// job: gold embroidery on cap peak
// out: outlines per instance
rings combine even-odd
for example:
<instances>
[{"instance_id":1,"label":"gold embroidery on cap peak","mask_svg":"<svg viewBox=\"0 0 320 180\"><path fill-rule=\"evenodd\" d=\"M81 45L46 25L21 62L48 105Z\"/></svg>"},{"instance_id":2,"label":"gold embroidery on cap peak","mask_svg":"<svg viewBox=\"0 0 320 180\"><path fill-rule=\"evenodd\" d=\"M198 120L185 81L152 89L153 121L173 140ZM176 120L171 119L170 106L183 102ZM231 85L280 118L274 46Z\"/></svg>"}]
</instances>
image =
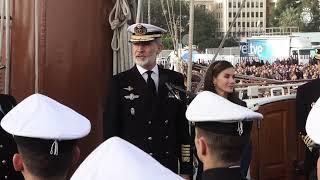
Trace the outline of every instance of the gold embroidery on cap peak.
<instances>
[{"instance_id":1,"label":"gold embroidery on cap peak","mask_svg":"<svg viewBox=\"0 0 320 180\"><path fill-rule=\"evenodd\" d=\"M147 28L140 24L137 24L135 28L134 27L134 31L135 35L145 35L147 32Z\"/></svg>"}]
</instances>

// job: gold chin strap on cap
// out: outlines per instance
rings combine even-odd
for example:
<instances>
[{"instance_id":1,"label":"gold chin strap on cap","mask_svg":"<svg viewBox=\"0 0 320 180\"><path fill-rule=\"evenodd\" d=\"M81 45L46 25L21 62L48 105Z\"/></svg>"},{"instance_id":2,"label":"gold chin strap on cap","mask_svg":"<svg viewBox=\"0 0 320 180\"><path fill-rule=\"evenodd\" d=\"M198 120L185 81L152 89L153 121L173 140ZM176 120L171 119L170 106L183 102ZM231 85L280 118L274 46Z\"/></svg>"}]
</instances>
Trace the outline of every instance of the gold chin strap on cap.
<instances>
[{"instance_id":1,"label":"gold chin strap on cap","mask_svg":"<svg viewBox=\"0 0 320 180\"><path fill-rule=\"evenodd\" d=\"M191 150L191 146L189 145L182 144L181 147L181 152L182 162L190 162Z\"/></svg>"}]
</instances>

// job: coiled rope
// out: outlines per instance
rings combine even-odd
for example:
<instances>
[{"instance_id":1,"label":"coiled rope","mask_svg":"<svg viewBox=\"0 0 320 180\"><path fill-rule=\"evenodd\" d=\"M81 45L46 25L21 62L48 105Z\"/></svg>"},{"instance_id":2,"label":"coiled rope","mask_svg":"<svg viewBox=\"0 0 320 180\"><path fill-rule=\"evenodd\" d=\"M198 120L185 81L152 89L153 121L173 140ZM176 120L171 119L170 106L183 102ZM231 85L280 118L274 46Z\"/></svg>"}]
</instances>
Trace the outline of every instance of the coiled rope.
<instances>
[{"instance_id":1,"label":"coiled rope","mask_svg":"<svg viewBox=\"0 0 320 180\"><path fill-rule=\"evenodd\" d=\"M111 43L111 47L113 50L113 74L116 74L125 70L129 69L132 65L133 64L131 56L131 50L129 49L127 28L128 26L127 21L132 19L131 18L131 13L129 5L127 0L117 0L114 6L109 15L109 23L111 27L112 30L114 31L113 36Z\"/></svg>"}]
</instances>

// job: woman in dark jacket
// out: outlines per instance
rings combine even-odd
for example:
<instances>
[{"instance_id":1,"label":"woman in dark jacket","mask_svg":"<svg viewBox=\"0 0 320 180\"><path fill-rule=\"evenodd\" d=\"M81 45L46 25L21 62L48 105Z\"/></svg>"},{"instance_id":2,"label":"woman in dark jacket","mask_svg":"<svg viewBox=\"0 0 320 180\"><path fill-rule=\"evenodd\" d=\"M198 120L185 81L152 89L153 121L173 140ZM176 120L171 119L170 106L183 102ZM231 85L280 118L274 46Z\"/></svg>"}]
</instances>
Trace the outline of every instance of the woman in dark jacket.
<instances>
[{"instance_id":1,"label":"woman in dark jacket","mask_svg":"<svg viewBox=\"0 0 320 180\"><path fill-rule=\"evenodd\" d=\"M210 91L224 97L230 101L236 104L246 107L246 103L240 99L238 97L234 90L235 82L235 71L233 66L230 62L226 61L216 61L211 64L207 71L205 75L204 86L204 91ZM250 164L251 158L251 143L248 143L243 151L241 160L240 165L241 178L245 179ZM252 122L246 122L246 123L244 128L248 128L251 130L252 126ZM202 171L201 163L199 167L198 166L198 175L201 174L199 171Z\"/></svg>"}]
</instances>

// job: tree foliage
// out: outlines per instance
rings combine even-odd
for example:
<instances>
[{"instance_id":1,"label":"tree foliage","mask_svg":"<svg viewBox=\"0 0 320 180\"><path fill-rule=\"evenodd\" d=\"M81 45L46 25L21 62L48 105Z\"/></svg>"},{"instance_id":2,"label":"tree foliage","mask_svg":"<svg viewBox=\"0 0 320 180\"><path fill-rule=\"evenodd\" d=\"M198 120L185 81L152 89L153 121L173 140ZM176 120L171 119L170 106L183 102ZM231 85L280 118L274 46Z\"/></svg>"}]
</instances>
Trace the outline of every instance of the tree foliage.
<instances>
[{"instance_id":1,"label":"tree foliage","mask_svg":"<svg viewBox=\"0 0 320 180\"><path fill-rule=\"evenodd\" d=\"M221 41L221 37L216 36L216 22L213 12L206 10L199 6L195 6L194 15L194 45L197 45L200 50L204 50L206 48L211 48L218 47ZM170 4L173 3L173 12L175 12L174 18L177 23L178 31L178 39L182 38L185 35L189 33L189 3L181 0L181 17L180 14L180 0L169 0ZM167 23L169 20L165 18L168 12L166 10L165 13L162 9L160 0L150 0L151 24L156 25L165 29L169 29ZM147 23L148 21L148 9L147 0L145 0L143 8L143 21ZM173 47L172 42L169 41L170 35L163 38L164 45L167 50ZM180 35L180 16L181 18L181 38ZM233 39L227 41L233 42Z\"/></svg>"},{"instance_id":2,"label":"tree foliage","mask_svg":"<svg viewBox=\"0 0 320 180\"><path fill-rule=\"evenodd\" d=\"M215 37L216 27L216 20L215 20L213 12L208 11L196 6L195 10L194 21L194 44L198 45L198 48L202 50L209 47L216 47L220 44L216 41L218 40L216 36ZM188 29L189 31L189 26Z\"/></svg>"},{"instance_id":3,"label":"tree foliage","mask_svg":"<svg viewBox=\"0 0 320 180\"><path fill-rule=\"evenodd\" d=\"M319 7L319 1L317 0L278 0L276 6L276 7L273 11L269 21L270 26L278 27L279 26L298 26L300 31L319 31L319 24L320 26L319 16L320 12ZM311 22L306 24L302 21L301 13L306 10L304 9L306 8L310 9L311 14L312 12L313 17Z\"/></svg>"}]
</instances>

